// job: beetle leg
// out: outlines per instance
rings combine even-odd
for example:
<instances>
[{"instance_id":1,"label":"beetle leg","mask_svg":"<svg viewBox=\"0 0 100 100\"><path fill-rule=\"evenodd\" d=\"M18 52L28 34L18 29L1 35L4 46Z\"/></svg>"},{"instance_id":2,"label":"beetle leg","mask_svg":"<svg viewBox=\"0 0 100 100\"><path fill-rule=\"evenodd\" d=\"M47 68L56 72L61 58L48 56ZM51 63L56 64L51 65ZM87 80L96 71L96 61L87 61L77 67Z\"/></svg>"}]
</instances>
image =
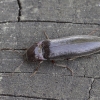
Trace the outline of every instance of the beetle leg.
<instances>
[{"instance_id":1,"label":"beetle leg","mask_svg":"<svg viewBox=\"0 0 100 100\"><path fill-rule=\"evenodd\" d=\"M59 66L65 68L67 68L71 73L71 75L73 75L73 71L67 66L58 64L57 65L55 61L58 60L66 60L64 59L58 59L54 60L50 60L53 64L54 65Z\"/></svg>"},{"instance_id":2,"label":"beetle leg","mask_svg":"<svg viewBox=\"0 0 100 100\"><path fill-rule=\"evenodd\" d=\"M73 72L68 66L64 65L56 64L56 63L53 65L59 66L65 68L67 68L71 73L72 76L73 74Z\"/></svg>"},{"instance_id":3,"label":"beetle leg","mask_svg":"<svg viewBox=\"0 0 100 100\"><path fill-rule=\"evenodd\" d=\"M91 35L100 29L97 29L99 28L96 29L89 33L89 35Z\"/></svg>"},{"instance_id":4,"label":"beetle leg","mask_svg":"<svg viewBox=\"0 0 100 100\"><path fill-rule=\"evenodd\" d=\"M45 31L44 34L47 40L49 40L49 38L47 34L46 33Z\"/></svg>"},{"instance_id":5,"label":"beetle leg","mask_svg":"<svg viewBox=\"0 0 100 100\"><path fill-rule=\"evenodd\" d=\"M35 69L35 71L29 76L31 77L35 75L38 71L39 67L40 69L40 64L44 62L42 61L40 61L38 65Z\"/></svg>"},{"instance_id":6,"label":"beetle leg","mask_svg":"<svg viewBox=\"0 0 100 100\"><path fill-rule=\"evenodd\" d=\"M75 57L68 59L69 60L74 60L78 58L79 57Z\"/></svg>"},{"instance_id":7,"label":"beetle leg","mask_svg":"<svg viewBox=\"0 0 100 100\"><path fill-rule=\"evenodd\" d=\"M40 66L38 65L39 66L35 69L34 73L31 74L30 77L34 76L38 71L38 70Z\"/></svg>"}]
</instances>

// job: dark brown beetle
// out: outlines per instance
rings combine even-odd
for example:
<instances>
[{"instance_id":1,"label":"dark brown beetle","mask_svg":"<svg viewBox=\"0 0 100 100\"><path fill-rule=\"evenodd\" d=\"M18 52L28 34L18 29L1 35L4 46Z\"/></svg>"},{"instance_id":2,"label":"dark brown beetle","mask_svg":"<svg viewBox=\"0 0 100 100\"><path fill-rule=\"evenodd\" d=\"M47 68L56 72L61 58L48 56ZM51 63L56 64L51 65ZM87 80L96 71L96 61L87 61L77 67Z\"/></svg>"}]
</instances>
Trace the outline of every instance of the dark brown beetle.
<instances>
[{"instance_id":1,"label":"dark brown beetle","mask_svg":"<svg viewBox=\"0 0 100 100\"><path fill-rule=\"evenodd\" d=\"M68 58L74 58L84 56L90 55L96 53L100 51L100 37L88 35L78 35L76 36L70 36L65 38L53 39L44 40L37 43L35 43L28 49L24 55L24 58L29 61L39 61L48 60L59 57L64 56L65 56L66 60Z\"/></svg>"}]
</instances>

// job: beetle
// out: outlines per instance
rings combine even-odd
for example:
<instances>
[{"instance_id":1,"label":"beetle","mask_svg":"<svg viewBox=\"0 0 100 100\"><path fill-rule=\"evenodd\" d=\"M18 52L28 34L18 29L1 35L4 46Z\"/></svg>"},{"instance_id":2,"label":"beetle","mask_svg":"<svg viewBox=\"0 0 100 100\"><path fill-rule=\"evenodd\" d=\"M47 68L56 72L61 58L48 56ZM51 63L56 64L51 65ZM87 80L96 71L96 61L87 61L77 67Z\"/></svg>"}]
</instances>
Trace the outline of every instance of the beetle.
<instances>
[{"instance_id":1,"label":"beetle","mask_svg":"<svg viewBox=\"0 0 100 100\"><path fill-rule=\"evenodd\" d=\"M58 59L56 58L62 57L60 58L64 57L64 59L60 59L60 60L64 60L68 59L70 60L75 59L79 57L87 56L95 53L100 52L100 37L96 36L88 35L82 35L70 36L62 38L54 39L49 39L47 35L45 34L47 39L45 40L43 40L37 43L35 43L29 48L28 48L23 56L25 60L32 62L40 61L38 62L40 62L39 65L40 65L41 62L46 60L50 60L51 61L55 59L56 60ZM68 67L63 65L55 64L55 65L68 68L71 72L72 73L71 69ZM32 74L36 73L39 67L39 66L34 70L36 71ZM22 62L19 67L21 66L23 62Z\"/></svg>"},{"instance_id":2,"label":"beetle","mask_svg":"<svg viewBox=\"0 0 100 100\"><path fill-rule=\"evenodd\" d=\"M28 49L27 50L25 54L23 56L25 57L23 58L29 61L39 61L50 60L50 59L64 56L67 59L75 58L79 57L86 56L96 53L100 51L100 37L96 36L86 35L78 35L76 36L70 36L62 38L56 39L49 39L41 41L37 43L35 43Z\"/></svg>"},{"instance_id":3,"label":"beetle","mask_svg":"<svg viewBox=\"0 0 100 100\"><path fill-rule=\"evenodd\" d=\"M34 61L40 61L51 60L52 62L52 59L56 59L60 57L64 57L64 59L62 60L68 59L70 60L75 59L79 57L86 56L99 52L100 52L100 37L96 36L88 35L78 35L74 36L70 36L62 38L56 39L49 39L43 40L37 43L35 43L28 49L27 50L25 54L23 56L25 60L33 62ZM63 67L67 67L71 72L72 73L71 69L66 66L61 65L57 64L55 64L55 65ZM36 72L38 69L37 67Z\"/></svg>"}]
</instances>

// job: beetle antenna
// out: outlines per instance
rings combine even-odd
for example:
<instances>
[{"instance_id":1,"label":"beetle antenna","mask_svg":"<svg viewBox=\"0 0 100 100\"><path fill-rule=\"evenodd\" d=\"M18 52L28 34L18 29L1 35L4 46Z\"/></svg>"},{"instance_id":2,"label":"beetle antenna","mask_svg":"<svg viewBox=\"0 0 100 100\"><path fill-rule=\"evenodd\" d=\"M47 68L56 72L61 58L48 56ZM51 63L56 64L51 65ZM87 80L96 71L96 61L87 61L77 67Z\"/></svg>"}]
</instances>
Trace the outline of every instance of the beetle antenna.
<instances>
[{"instance_id":1,"label":"beetle antenna","mask_svg":"<svg viewBox=\"0 0 100 100\"><path fill-rule=\"evenodd\" d=\"M17 49L6 48L2 48L1 50L0 48L0 51L8 50L11 51L15 51L13 52L17 53L22 56L21 52L16 51ZM14 74L16 70L20 68L24 62L23 60L20 65L14 70L14 73L13 71L10 75L6 75L4 76L9 76ZM26 47L25 49L21 49L23 50L27 50Z\"/></svg>"},{"instance_id":2,"label":"beetle antenna","mask_svg":"<svg viewBox=\"0 0 100 100\"><path fill-rule=\"evenodd\" d=\"M2 48L1 50L0 48L0 51L9 50L9 51L13 51L13 52L17 53L22 56L21 52L18 52L17 49L6 48ZM23 50L27 50L26 47L25 49L21 49Z\"/></svg>"},{"instance_id":3,"label":"beetle antenna","mask_svg":"<svg viewBox=\"0 0 100 100\"><path fill-rule=\"evenodd\" d=\"M0 48L1 51L6 50L14 51L15 52L19 54L21 53L15 50L16 49L6 48L2 48L1 50Z\"/></svg>"},{"instance_id":4,"label":"beetle antenna","mask_svg":"<svg viewBox=\"0 0 100 100\"><path fill-rule=\"evenodd\" d=\"M40 69L40 64L44 62L42 61L40 61L38 65L35 69L35 71L29 76L31 77L35 75L38 71L39 67Z\"/></svg>"}]
</instances>

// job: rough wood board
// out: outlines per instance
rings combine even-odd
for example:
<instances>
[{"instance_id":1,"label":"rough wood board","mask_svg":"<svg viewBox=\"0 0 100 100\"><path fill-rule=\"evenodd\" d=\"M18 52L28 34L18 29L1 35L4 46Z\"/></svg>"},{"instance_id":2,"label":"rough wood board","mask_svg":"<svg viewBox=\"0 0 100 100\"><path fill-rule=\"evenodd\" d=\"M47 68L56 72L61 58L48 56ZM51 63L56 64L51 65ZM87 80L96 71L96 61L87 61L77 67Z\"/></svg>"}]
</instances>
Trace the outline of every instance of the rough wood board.
<instances>
[{"instance_id":1,"label":"rough wood board","mask_svg":"<svg viewBox=\"0 0 100 100\"><path fill-rule=\"evenodd\" d=\"M33 77L29 78L30 74L26 73L21 73L17 74L17 72L13 77L7 78L9 77L2 77L3 73L1 76L2 79L1 80L0 84L2 88L1 89L0 93L2 94L15 95L20 96L18 95L29 97L33 97L48 98L61 99L59 100L65 99L63 100L70 99L87 99L89 96L89 89L91 85L91 81L92 82L90 78L79 77L67 76L62 75L64 76L53 74L54 75L50 74L37 74Z\"/></svg>"},{"instance_id":2,"label":"rough wood board","mask_svg":"<svg viewBox=\"0 0 100 100\"><path fill-rule=\"evenodd\" d=\"M94 30L100 29L100 1L98 0L61 0L1 0L0 3L0 48L14 48L19 50L16 50L22 54L26 51L21 50L30 46L35 42L45 39L44 34L43 36L43 31L45 31L51 39L63 37L71 35L83 35L88 34ZM65 64L69 67L74 71L74 75L72 77L69 70L60 67L54 66L49 62L44 62L41 66L38 72L35 76L30 78L30 76L34 69L38 65L35 63L25 63L18 69L15 68L23 61L23 57L14 52L7 50L3 50L5 51L0 51L0 100L54 100L58 100L56 99L63 100L100 100L100 93L99 89L100 85L100 53L96 54L89 57L85 57L77 59L73 61L67 61L57 62L60 63ZM12 76L8 77L4 75L10 75L15 69L16 73ZM100 36L99 30L92 34L93 35Z\"/></svg>"},{"instance_id":3,"label":"rough wood board","mask_svg":"<svg viewBox=\"0 0 100 100\"><path fill-rule=\"evenodd\" d=\"M6 95L4 96L0 96L0 100L46 100L48 99L42 99L32 98L28 97L30 98L26 97L20 97L22 96L16 97L15 95L15 97L12 95L8 96ZM18 99L16 99L16 98L17 98Z\"/></svg>"},{"instance_id":4,"label":"rough wood board","mask_svg":"<svg viewBox=\"0 0 100 100\"><path fill-rule=\"evenodd\" d=\"M17 21L18 20L17 16L18 18L18 10L19 8L18 7L17 0L0 0L0 22L8 22L6 21L10 22L13 21Z\"/></svg>"},{"instance_id":5,"label":"rough wood board","mask_svg":"<svg viewBox=\"0 0 100 100\"><path fill-rule=\"evenodd\" d=\"M13 72L14 70L23 60L22 56L20 56L14 52L6 50L0 52L1 57L0 59L1 65L0 63L1 81L0 80L1 87L1 91L0 91L2 95L13 95L19 97L19 96L26 97L34 98L35 97L41 99L58 99L63 100L67 99L72 100L81 100L85 99L86 100L90 97L92 89L91 85L92 85L94 77L95 78L99 78L100 76L100 64L99 60L100 58L100 54L96 54L89 57L85 57L81 58L71 61L63 61L59 63L66 64L74 71L74 76L71 76L71 75L70 71L64 68L53 66L51 62L44 62L41 66L38 72L35 76L30 78L30 76L33 71L33 70L37 65L34 63L27 63L25 62L20 69L17 69L15 74L11 77L6 77L3 75L7 75ZM1 35L0 40L1 38L1 43L0 43L2 48L6 47L9 48L17 48L19 53L20 51L22 55L26 51L20 50L22 49L30 46L35 42L45 39L43 32L45 30L48 35L51 39L54 38L58 38L67 36L72 35L84 34L88 34L93 30L100 27L96 25L79 25L63 23L64 24L56 23L52 23L38 22L40 23L34 22L25 22L21 23L5 23L0 25L1 29ZM99 35L97 31L95 35Z\"/></svg>"},{"instance_id":6,"label":"rough wood board","mask_svg":"<svg viewBox=\"0 0 100 100\"><path fill-rule=\"evenodd\" d=\"M95 23L100 24L100 1L98 0L93 1L95 0L45 0L47 1L43 0L20 0L21 7L22 7L21 11L22 17L21 15L21 20L23 21L27 20L27 21L31 20L30 21L34 20L41 21L47 21L64 22L81 23Z\"/></svg>"}]
</instances>

